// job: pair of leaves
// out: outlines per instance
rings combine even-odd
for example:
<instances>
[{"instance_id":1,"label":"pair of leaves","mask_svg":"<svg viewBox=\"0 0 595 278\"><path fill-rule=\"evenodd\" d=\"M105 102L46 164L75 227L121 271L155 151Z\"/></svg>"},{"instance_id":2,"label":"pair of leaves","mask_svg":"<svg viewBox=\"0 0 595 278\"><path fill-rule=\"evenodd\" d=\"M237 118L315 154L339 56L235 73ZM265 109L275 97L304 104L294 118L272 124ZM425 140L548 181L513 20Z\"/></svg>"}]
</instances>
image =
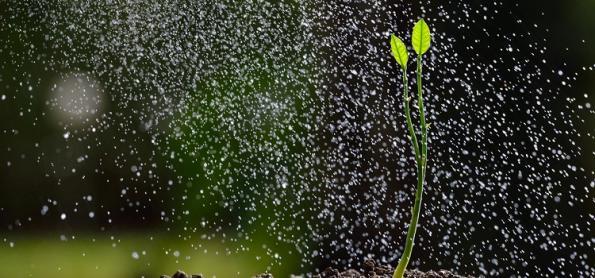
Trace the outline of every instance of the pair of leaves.
<instances>
[{"instance_id":1,"label":"pair of leaves","mask_svg":"<svg viewBox=\"0 0 595 278\"><path fill-rule=\"evenodd\" d=\"M426 22L421 18L414 26L412 33L412 45L414 50L418 55L422 55L427 52L430 46L431 40L431 35L429 27ZM391 48L393 55L398 63L403 69L407 68L408 57L408 53L407 48L403 41L399 38L392 34L391 35Z\"/></svg>"}]
</instances>

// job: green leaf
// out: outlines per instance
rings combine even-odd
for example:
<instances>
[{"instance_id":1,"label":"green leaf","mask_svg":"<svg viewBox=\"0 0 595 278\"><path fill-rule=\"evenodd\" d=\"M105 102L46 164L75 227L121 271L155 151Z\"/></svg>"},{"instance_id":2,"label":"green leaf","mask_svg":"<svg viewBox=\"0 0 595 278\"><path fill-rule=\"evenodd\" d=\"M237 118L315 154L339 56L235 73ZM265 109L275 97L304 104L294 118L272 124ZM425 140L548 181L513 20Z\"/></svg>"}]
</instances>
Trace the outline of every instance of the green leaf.
<instances>
[{"instance_id":1,"label":"green leaf","mask_svg":"<svg viewBox=\"0 0 595 278\"><path fill-rule=\"evenodd\" d=\"M403 69L407 69L408 56L408 52L406 46L401 39L397 37L393 34L391 34L391 41L390 41L392 53L397 62Z\"/></svg>"},{"instance_id":2,"label":"green leaf","mask_svg":"<svg viewBox=\"0 0 595 278\"><path fill-rule=\"evenodd\" d=\"M429 27L424 20L425 19L420 19L415 25L413 29L412 36L412 45L414 50L418 55L422 55L429 49L431 41L431 35Z\"/></svg>"}]
</instances>

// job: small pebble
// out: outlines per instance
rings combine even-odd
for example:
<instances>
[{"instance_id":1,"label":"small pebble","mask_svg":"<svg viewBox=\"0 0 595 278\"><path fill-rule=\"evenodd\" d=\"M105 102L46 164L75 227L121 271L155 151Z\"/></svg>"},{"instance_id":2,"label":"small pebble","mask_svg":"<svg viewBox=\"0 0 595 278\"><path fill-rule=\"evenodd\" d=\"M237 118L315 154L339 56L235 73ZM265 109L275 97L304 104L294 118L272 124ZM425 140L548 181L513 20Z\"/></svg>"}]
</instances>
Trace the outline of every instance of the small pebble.
<instances>
[{"instance_id":1,"label":"small pebble","mask_svg":"<svg viewBox=\"0 0 595 278\"><path fill-rule=\"evenodd\" d=\"M179 270L171 277L174 278L188 278L187 274L184 272L180 270Z\"/></svg>"},{"instance_id":2,"label":"small pebble","mask_svg":"<svg viewBox=\"0 0 595 278\"><path fill-rule=\"evenodd\" d=\"M273 275L268 273L261 273L263 274L259 274L255 276L253 277L255 278L273 278Z\"/></svg>"}]
</instances>

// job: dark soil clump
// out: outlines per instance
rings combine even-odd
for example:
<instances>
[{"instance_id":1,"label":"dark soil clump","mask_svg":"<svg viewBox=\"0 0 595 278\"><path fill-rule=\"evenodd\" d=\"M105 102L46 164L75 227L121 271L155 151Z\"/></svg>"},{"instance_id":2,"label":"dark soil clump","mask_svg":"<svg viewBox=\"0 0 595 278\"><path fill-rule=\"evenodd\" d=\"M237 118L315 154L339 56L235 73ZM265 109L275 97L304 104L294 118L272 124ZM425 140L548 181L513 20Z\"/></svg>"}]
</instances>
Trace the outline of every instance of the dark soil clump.
<instances>
[{"instance_id":1,"label":"dark soil clump","mask_svg":"<svg viewBox=\"0 0 595 278\"><path fill-rule=\"evenodd\" d=\"M364 272L360 272L354 269L349 269L342 272L336 269L330 267L326 269L321 273L313 276L315 278L392 278L392 276L394 269L390 266L381 265L372 260L366 260L362 267ZM405 272L405 277L410 278L461 278L472 277L470 276L460 276L446 270L424 272L417 270L409 270Z\"/></svg>"},{"instance_id":2,"label":"dark soil clump","mask_svg":"<svg viewBox=\"0 0 595 278\"><path fill-rule=\"evenodd\" d=\"M175 272L171 278L203 278L203 276L199 274L197 275L188 275L184 272L180 270L179 269L176 273ZM161 275L160 278L170 278L170 276L165 275Z\"/></svg>"}]
</instances>

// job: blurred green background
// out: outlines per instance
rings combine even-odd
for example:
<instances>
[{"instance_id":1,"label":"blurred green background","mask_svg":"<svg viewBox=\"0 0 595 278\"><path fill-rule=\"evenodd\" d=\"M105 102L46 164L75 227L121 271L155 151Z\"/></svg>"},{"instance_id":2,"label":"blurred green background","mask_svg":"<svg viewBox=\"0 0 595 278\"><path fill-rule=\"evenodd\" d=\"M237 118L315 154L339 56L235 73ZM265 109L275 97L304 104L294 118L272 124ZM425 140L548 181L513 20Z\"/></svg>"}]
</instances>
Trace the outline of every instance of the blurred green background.
<instances>
[{"instance_id":1,"label":"blurred green background","mask_svg":"<svg viewBox=\"0 0 595 278\"><path fill-rule=\"evenodd\" d=\"M289 215L280 215L271 204L274 198L284 198L282 193L265 195L245 185L260 185L276 177L270 175L232 171L241 162L275 174L261 157L284 158L282 165L294 173L300 173L299 160L292 159L281 147L290 146L293 152L300 152L301 147L287 143L287 130L301 132L303 119L282 109L270 112L277 116L256 121L248 104L260 101L259 92L275 92L270 102L302 105L304 100L293 94L296 90L309 92L297 75L288 83L293 71L309 71L302 63L304 52L291 51L299 40L306 41L296 31L301 19L298 13L305 8L292 1L250 3L185 1L176 4L107 2L1 1L0 6L0 111L0 158L0 217L1 223L0 274L13 277L156 277L161 274L171 274L177 269L219 277L245 277L264 272L273 272L283 277L299 269L300 258L279 235L266 232L271 223L287 228L293 221ZM258 42L244 35L258 30L272 38ZM262 150L251 154L239 153L241 143ZM292 227L284 236L291 237L300 231ZM279 28L262 30L264 24L278 24ZM259 217L254 219L247 212L258 209ZM201 13L209 20L196 21L195 16ZM194 82L196 73L201 75L200 81ZM226 57L232 47L234 56ZM234 123L224 121L236 116ZM71 92L84 92L82 97Z\"/></svg>"},{"instance_id":2,"label":"blurred green background","mask_svg":"<svg viewBox=\"0 0 595 278\"><path fill-rule=\"evenodd\" d=\"M221 60L218 68L187 69L207 72L210 79L185 87L195 93L185 100L190 109L167 112L174 117L162 120L144 118L147 110L165 108L156 106L135 80L134 75L155 73L159 79L159 65L168 61L171 57L158 57L146 62L144 68L128 69L115 51L107 55L88 41L104 39L112 30L78 33L76 25L94 15L106 22L128 16L118 12L119 6L88 3L88 15L62 10L67 4L50 1L8 1L0 1L0 95L0 103L0 277L156 277L160 274L170 274L177 269L221 277L248 277L252 274L269 271L280 277L304 270L297 252L284 252L281 265L271 250L290 250L292 246L281 243L264 229L271 222L255 223L247 216L248 203L222 204L224 196L239 200L275 197L253 194L256 190L241 191L242 185L263 183L273 177L264 175L250 177L248 173L240 173L230 182L227 175L215 171L235 166L239 160L252 162L257 169L267 168L257 157L261 155L284 160L287 171L306 175L300 160L291 156L305 151L299 144L291 145L287 134L271 135L270 130L306 133L305 123L316 123L313 115L305 110L317 104L314 98L291 98L294 91L315 92L306 79L292 84L276 84L271 80L303 69L301 76L314 75L311 63L297 64L309 50L307 43L298 51L275 61L265 54L276 51L274 44L290 45L307 37L291 37L302 23L298 15L305 9L315 9L314 1L272 1L261 9L243 10L244 5L229 1L221 18L243 13L253 19L235 19L244 23L244 27L229 26L230 33L237 28L278 28L273 26L258 26L258 17L265 10L273 11L269 22L283 24L286 34L275 38L263 49L246 49L237 59L279 67L278 72L250 69L251 76L237 80L225 74L236 69L227 55L229 48L249 45L248 41L231 44L210 45L209 61ZM569 70L591 65L595 58L595 20L595 1L528 1L502 4L519 13L518 17L551 29L543 35L549 38L551 63L564 64ZM96 82L113 86L101 88L111 95L100 100L98 110L109 111L110 117L76 127L72 118L56 119L45 95L57 80L70 73L86 72L97 59L107 59L114 67L101 76L73 75L83 80L79 86ZM208 99L220 99L224 89L250 103L249 92L261 90L284 90L281 95L297 105L298 119L283 117L263 121L252 130L248 121L232 123L218 121L221 110ZM573 84L574 91L563 92L578 99L587 94L589 103L594 103L595 72L586 70ZM288 214L275 214L275 207L263 207L258 210L265 215L257 220L275 219L290 226L305 225ZM238 145L246 143L257 146L269 146L269 153L240 154ZM159 138L142 128L148 125L164 130L165 138ZM592 115L584 114L585 130L592 132L595 125ZM209 195L203 195L204 183L223 186ZM220 168L194 167L210 161L221 161ZM188 0L189 7L183 6L167 15L182 16L184 9L196 8ZM584 150L587 155L593 152L593 144L585 135ZM160 44L152 45L154 38L134 43L159 49ZM238 227L250 226L250 235L231 240L243 231ZM55 45L45 36L58 33L64 34ZM588 158L579 164L588 169L595 168L595 164ZM50 17L68 13L71 18L53 21ZM195 177L192 183L183 183L180 176ZM140 93L129 95L114 95L130 89ZM278 142L277 147L292 145L290 150L277 150L273 143ZM194 130L179 137L176 130ZM230 146L212 138L227 138ZM285 235L308 236L289 230ZM317 262L315 266L328 266L329 261ZM163 143L156 148L151 141L156 139ZM501 28L506 29L509 22L502 19ZM436 2L423 3L428 6L443 5ZM194 117L211 121L187 121ZM240 116L249 112L237 107ZM99 34L99 37L84 37L84 34ZM535 7L549 16L540 16ZM178 26L181 33L188 28ZM225 24L214 19L213 24ZM237 135L234 130L246 132Z\"/></svg>"}]
</instances>

